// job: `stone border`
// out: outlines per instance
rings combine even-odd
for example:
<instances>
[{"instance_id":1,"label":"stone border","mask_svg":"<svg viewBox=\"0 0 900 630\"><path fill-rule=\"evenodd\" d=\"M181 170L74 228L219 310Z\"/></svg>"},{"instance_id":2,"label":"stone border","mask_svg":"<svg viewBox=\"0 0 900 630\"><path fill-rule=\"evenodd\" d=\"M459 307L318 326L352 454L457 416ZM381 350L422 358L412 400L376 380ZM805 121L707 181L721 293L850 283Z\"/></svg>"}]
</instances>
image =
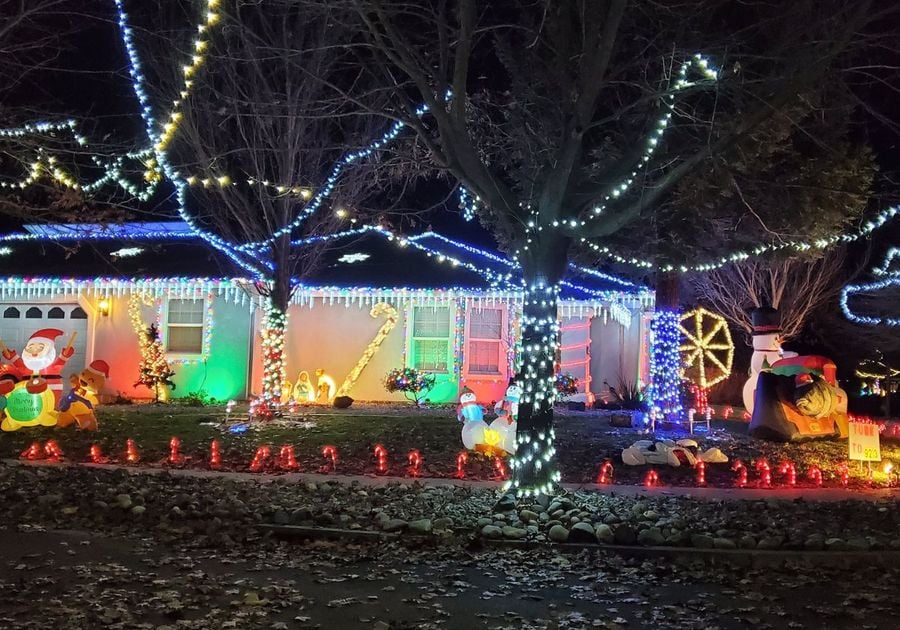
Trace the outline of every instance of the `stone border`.
<instances>
[{"instance_id":1,"label":"stone border","mask_svg":"<svg viewBox=\"0 0 900 630\"><path fill-rule=\"evenodd\" d=\"M604 494L632 497L680 497L714 501L729 500L776 500L787 501L802 500L812 502L867 501L900 500L900 488L866 489L818 488L725 488L666 486L649 488L642 486L562 483L560 487L569 491L583 490ZM499 489L500 482L450 478L382 476L378 475L345 475L320 473L288 472L279 474L219 471L185 468L155 468L114 464L96 464L84 462L55 462L37 460L1 459L0 463L12 466L53 467L78 467L105 470L123 470L133 474L167 474L175 476L230 479L236 481L267 483L279 480L291 482L344 483L349 484L355 482L365 486L376 487L397 483L410 485L416 483L431 487L445 487L449 486L488 489Z\"/></svg>"},{"instance_id":2,"label":"stone border","mask_svg":"<svg viewBox=\"0 0 900 630\"><path fill-rule=\"evenodd\" d=\"M668 559L681 564L698 563L761 567L778 567L798 563L803 563L815 566L846 568L856 566L872 566L895 567L900 565L900 550L852 551L763 550L733 549L714 549L667 546L614 545L583 543L560 543L514 540L492 540L472 535L474 539L491 548L524 550L537 549L550 549L565 553L577 553L589 551L637 559ZM292 525L262 524L257 527L280 538L299 540L340 540L397 541L413 540L419 543L439 540L437 536L406 533L402 535L374 530L355 530ZM455 530L455 535L466 535L470 530Z\"/></svg>"}]
</instances>

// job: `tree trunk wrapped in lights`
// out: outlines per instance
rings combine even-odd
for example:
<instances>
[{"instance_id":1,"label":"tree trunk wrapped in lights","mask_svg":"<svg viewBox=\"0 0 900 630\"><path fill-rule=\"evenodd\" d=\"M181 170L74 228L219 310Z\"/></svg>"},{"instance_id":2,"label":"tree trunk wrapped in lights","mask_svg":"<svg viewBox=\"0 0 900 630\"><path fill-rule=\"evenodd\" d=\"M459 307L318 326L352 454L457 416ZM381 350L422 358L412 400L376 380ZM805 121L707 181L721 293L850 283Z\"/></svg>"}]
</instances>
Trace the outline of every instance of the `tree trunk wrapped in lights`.
<instances>
[{"instance_id":1,"label":"tree trunk wrapped in lights","mask_svg":"<svg viewBox=\"0 0 900 630\"><path fill-rule=\"evenodd\" d=\"M262 334L262 358L263 362L262 395L263 400L270 411L274 412L280 405L282 385L285 378L285 358L284 354L286 322L286 316L284 312L267 303L265 311Z\"/></svg>"},{"instance_id":2,"label":"tree trunk wrapped in lights","mask_svg":"<svg viewBox=\"0 0 900 630\"><path fill-rule=\"evenodd\" d=\"M521 323L521 337L518 355L520 363L516 379L522 386L517 428L517 451L511 462L512 476L504 488L523 496L548 494L561 477L556 464L555 434L553 426L553 405L556 399L555 372L560 330L558 316L558 306L560 291L559 281L565 271L568 241L558 236L533 239L526 254L525 277L526 286Z\"/></svg>"}]
</instances>

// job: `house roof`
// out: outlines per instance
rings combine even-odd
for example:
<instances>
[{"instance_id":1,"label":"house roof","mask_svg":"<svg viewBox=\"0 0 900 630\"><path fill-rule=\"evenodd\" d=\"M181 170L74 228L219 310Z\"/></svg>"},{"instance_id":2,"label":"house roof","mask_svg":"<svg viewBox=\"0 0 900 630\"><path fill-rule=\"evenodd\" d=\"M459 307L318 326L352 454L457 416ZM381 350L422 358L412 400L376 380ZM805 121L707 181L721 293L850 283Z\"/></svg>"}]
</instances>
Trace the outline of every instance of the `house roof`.
<instances>
[{"instance_id":1,"label":"house roof","mask_svg":"<svg viewBox=\"0 0 900 630\"><path fill-rule=\"evenodd\" d=\"M192 277L225 278L234 276L234 266L228 257L206 243L181 222L131 223L106 226L87 224L27 225L22 232L0 236L0 274L8 276L87 279L101 277L146 278ZM520 268L500 252L474 247L431 231L408 237L398 236L379 226L369 226L322 237L297 241L298 247L312 240L326 240L335 245L325 253L317 270L302 283L306 287L354 287L427 289L450 288L471 290L514 289L520 286ZM627 295L646 299L649 290L641 285L594 270L572 265L562 287L562 299L567 300L594 300Z\"/></svg>"}]
</instances>

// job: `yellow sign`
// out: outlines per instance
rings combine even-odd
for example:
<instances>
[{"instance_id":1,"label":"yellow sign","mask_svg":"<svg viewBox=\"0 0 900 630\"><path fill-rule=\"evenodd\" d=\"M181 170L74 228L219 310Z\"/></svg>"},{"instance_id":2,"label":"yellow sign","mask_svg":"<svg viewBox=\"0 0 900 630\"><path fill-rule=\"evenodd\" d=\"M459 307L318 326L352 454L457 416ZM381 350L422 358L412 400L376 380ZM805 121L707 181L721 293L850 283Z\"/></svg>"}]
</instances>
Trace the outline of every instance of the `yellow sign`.
<instances>
[{"instance_id":1,"label":"yellow sign","mask_svg":"<svg viewBox=\"0 0 900 630\"><path fill-rule=\"evenodd\" d=\"M849 457L851 460L866 461L881 461L880 444L880 434L878 425L870 423L859 423L851 422L849 425Z\"/></svg>"}]
</instances>

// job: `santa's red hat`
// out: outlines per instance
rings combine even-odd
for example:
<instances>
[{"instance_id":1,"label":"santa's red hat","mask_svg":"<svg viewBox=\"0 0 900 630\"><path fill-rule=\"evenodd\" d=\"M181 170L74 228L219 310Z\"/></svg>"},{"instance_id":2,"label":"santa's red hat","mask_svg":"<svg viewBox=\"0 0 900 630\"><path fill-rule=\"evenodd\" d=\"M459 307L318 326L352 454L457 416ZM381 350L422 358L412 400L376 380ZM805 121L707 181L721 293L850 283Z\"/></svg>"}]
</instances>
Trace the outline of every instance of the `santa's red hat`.
<instances>
[{"instance_id":1,"label":"santa's red hat","mask_svg":"<svg viewBox=\"0 0 900 630\"><path fill-rule=\"evenodd\" d=\"M85 370L99 376L101 375L105 378L109 378L109 366L107 362L103 360L98 359L90 363L90 365Z\"/></svg>"},{"instance_id":2,"label":"santa's red hat","mask_svg":"<svg viewBox=\"0 0 900 630\"><path fill-rule=\"evenodd\" d=\"M47 328L36 331L32 334L27 342L36 342L45 343L49 345L52 345L57 337L63 334L63 331L57 329Z\"/></svg>"}]
</instances>

